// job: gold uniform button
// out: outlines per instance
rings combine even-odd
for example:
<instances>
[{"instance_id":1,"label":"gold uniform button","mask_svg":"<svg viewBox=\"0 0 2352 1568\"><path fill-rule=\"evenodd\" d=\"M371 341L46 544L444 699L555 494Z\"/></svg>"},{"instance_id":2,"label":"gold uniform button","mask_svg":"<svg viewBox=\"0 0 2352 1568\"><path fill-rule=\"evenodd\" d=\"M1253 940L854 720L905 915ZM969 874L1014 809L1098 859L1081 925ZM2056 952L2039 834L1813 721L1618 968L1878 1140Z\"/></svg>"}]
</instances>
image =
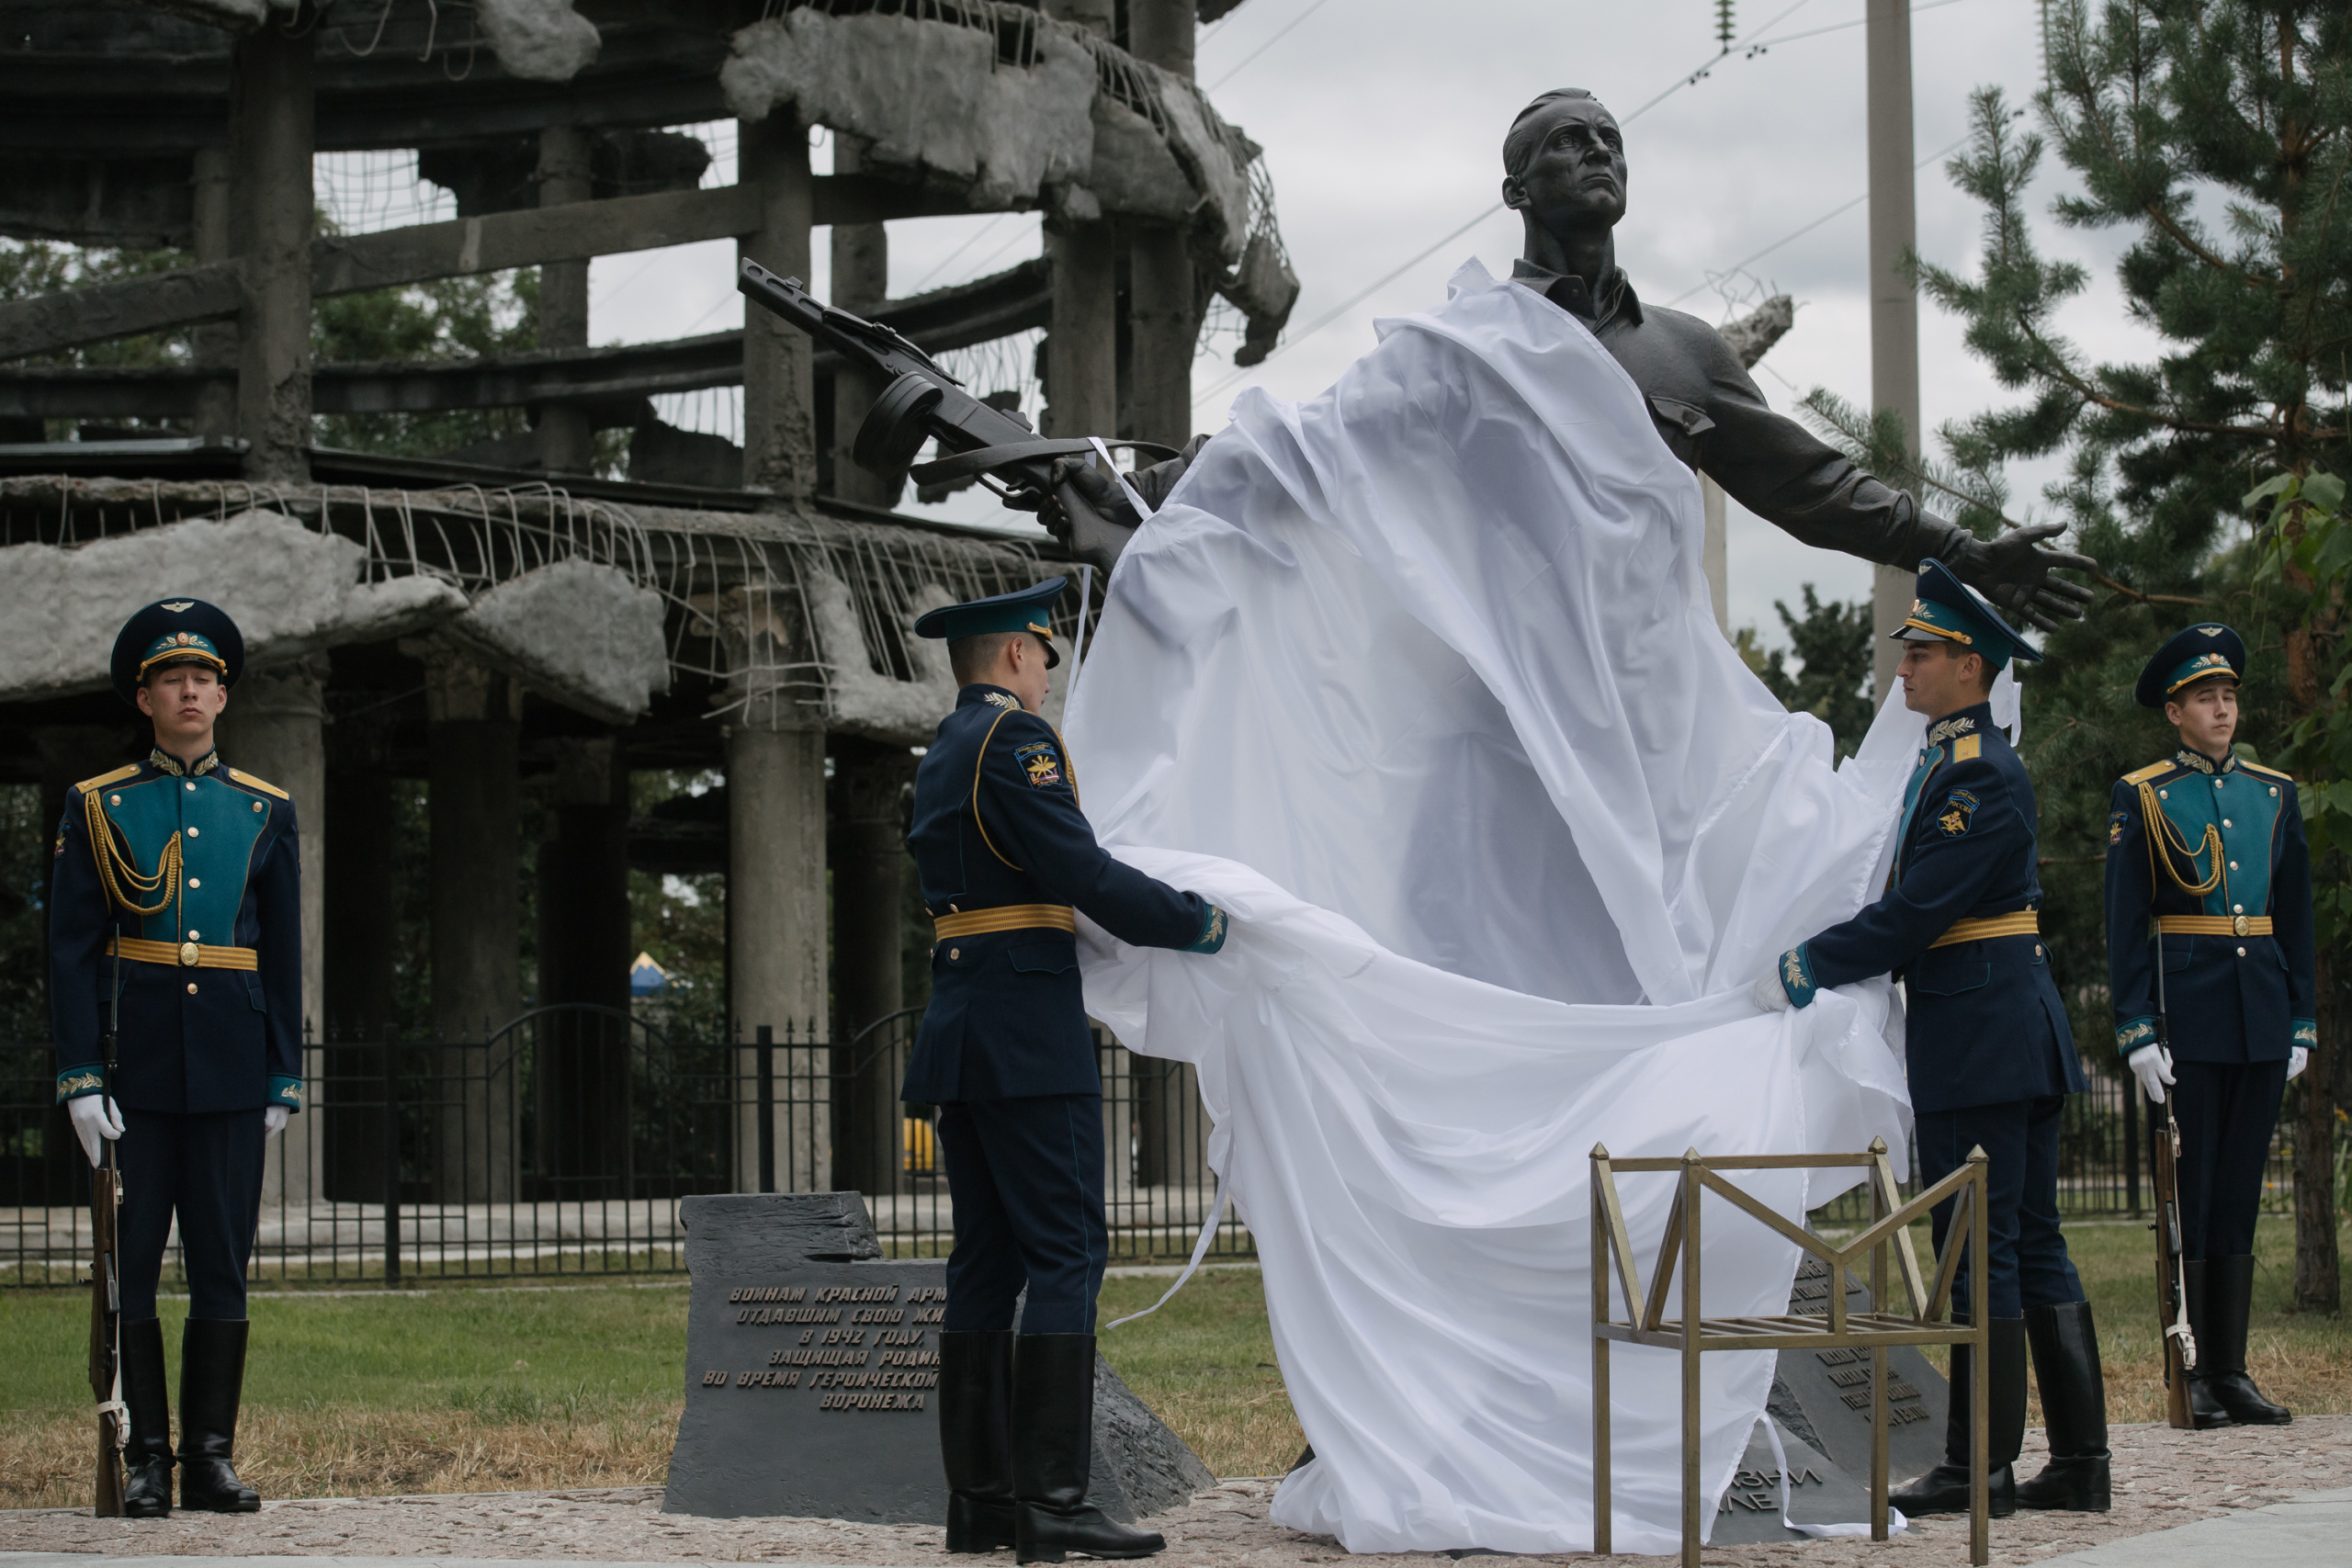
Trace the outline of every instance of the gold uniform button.
<instances>
[{"instance_id":1,"label":"gold uniform button","mask_svg":"<svg viewBox=\"0 0 2352 1568\"><path fill-rule=\"evenodd\" d=\"M200 879L194 877L188 877L187 886L192 890L200 888Z\"/></svg>"},{"instance_id":2,"label":"gold uniform button","mask_svg":"<svg viewBox=\"0 0 2352 1568\"><path fill-rule=\"evenodd\" d=\"M2036 956L2039 958L2043 956L2043 948L2041 944L2037 943L2036 950Z\"/></svg>"},{"instance_id":3,"label":"gold uniform button","mask_svg":"<svg viewBox=\"0 0 2352 1568\"><path fill-rule=\"evenodd\" d=\"M196 967L199 962L200 953L198 942L191 940L181 943L178 952L178 958L181 964L186 967ZM191 938L196 934L191 932Z\"/></svg>"},{"instance_id":4,"label":"gold uniform button","mask_svg":"<svg viewBox=\"0 0 2352 1568\"><path fill-rule=\"evenodd\" d=\"M949 907L952 914L960 912L959 906L951 902Z\"/></svg>"},{"instance_id":5,"label":"gold uniform button","mask_svg":"<svg viewBox=\"0 0 2352 1568\"><path fill-rule=\"evenodd\" d=\"M198 985L192 981L187 983L186 987L187 994L193 995L197 993L198 989Z\"/></svg>"},{"instance_id":6,"label":"gold uniform button","mask_svg":"<svg viewBox=\"0 0 2352 1568\"><path fill-rule=\"evenodd\" d=\"M121 797L119 794L114 794L109 796L109 804L118 807L121 805Z\"/></svg>"},{"instance_id":7,"label":"gold uniform button","mask_svg":"<svg viewBox=\"0 0 2352 1568\"><path fill-rule=\"evenodd\" d=\"M2225 818L2222 821L2222 826L2226 829L2233 826L2232 821Z\"/></svg>"},{"instance_id":8,"label":"gold uniform button","mask_svg":"<svg viewBox=\"0 0 2352 1568\"><path fill-rule=\"evenodd\" d=\"M2233 861L2228 863L2230 870L2234 871L2238 870L2238 863ZM191 886L195 885L191 882Z\"/></svg>"},{"instance_id":9,"label":"gold uniform button","mask_svg":"<svg viewBox=\"0 0 2352 1568\"><path fill-rule=\"evenodd\" d=\"M2270 796L2276 797L2278 794L2278 789L2275 786L2271 786L2269 790Z\"/></svg>"},{"instance_id":10,"label":"gold uniform button","mask_svg":"<svg viewBox=\"0 0 2352 1568\"><path fill-rule=\"evenodd\" d=\"M2168 790L2160 790L2159 793L2160 799L2168 799Z\"/></svg>"},{"instance_id":11,"label":"gold uniform button","mask_svg":"<svg viewBox=\"0 0 2352 1568\"><path fill-rule=\"evenodd\" d=\"M200 933L194 930L190 930L187 933L187 938L191 942L200 939Z\"/></svg>"},{"instance_id":12,"label":"gold uniform button","mask_svg":"<svg viewBox=\"0 0 2352 1568\"><path fill-rule=\"evenodd\" d=\"M193 838L200 835L200 831L198 828L191 826L186 830L188 837Z\"/></svg>"},{"instance_id":13,"label":"gold uniform button","mask_svg":"<svg viewBox=\"0 0 2352 1568\"><path fill-rule=\"evenodd\" d=\"M2240 947L2236 950L2238 956L2243 957L2246 955L2246 951L2244 947Z\"/></svg>"},{"instance_id":14,"label":"gold uniform button","mask_svg":"<svg viewBox=\"0 0 2352 1568\"><path fill-rule=\"evenodd\" d=\"M951 948L949 955L951 961L960 960L960 948Z\"/></svg>"},{"instance_id":15,"label":"gold uniform button","mask_svg":"<svg viewBox=\"0 0 2352 1568\"><path fill-rule=\"evenodd\" d=\"M185 790L191 793L195 792L196 786L193 782L188 782L184 786Z\"/></svg>"}]
</instances>

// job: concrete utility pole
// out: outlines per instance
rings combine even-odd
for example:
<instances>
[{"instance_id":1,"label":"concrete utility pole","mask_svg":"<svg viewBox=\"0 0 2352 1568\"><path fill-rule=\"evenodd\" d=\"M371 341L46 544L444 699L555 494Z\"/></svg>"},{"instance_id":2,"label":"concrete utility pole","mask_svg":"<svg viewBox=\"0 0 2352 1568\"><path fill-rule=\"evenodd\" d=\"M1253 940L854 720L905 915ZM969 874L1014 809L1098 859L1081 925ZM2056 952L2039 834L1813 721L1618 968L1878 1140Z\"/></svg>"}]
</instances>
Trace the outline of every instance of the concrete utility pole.
<instances>
[{"instance_id":1,"label":"concrete utility pole","mask_svg":"<svg viewBox=\"0 0 2352 1568\"><path fill-rule=\"evenodd\" d=\"M883 388L878 377L843 365L833 375L832 491L839 499L882 507L896 506L903 486L903 476L877 477L858 465L852 457L855 435ZM831 299L836 306L870 318L888 299L888 253L886 223L834 224L831 232ZM861 139L834 132L834 173L838 175L863 173Z\"/></svg>"},{"instance_id":2,"label":"concrete utility pole","mask_svg":"<svg viewBox=\"0 0 2352 1568\"><path fill-rule=\"evenodd\" d=\"M809 498L815 488L813 347L808 337L764 309L745 310L743 434L743 479L746 490L763 492L782 508ZM739 178L761 192L761 229L739 240L739 259L752 259L784 276L809 276L814 196L807 128L790 107L780 107L762 120L739 120Z\"/></svg>"},{"instance_id":3,"label":"concrete utility pole","mask_svg":"<svg viewBox=\"0 0 2352 1568\"><path fill-rule=\"evenodd\" d=\"M590 343L589 260L543 263L540 271L538 340L541 348L585 348ZM537 172L537 205L545 208L593 199L591 133L580 126L548 126L541 131ZM594 467L594 434L586 407L577 404L550 402L539 408L535 444L542 470L550 474L585 474Z\"/></svg>"},{"instance_id":4,"label":"concrete utility pole","mask_svg":"<svg viewBox=\"0 0 2352 1568\"><path fill-rule=\"evenodd\" d=\"M1048 224L1045 249L1053 261L1052 307L1046 345L1046 434L1063 436L1117 434L1117 378L1115 284L1116 244L1112 223L1098 218L1089 221L1065 221ZM1114 0L1046 0L1046 14L1108 38L1115 26Z\"/></svg>"},{"instance_id":5,"label":"concrete utility pole","mask_svg":"<svg viewBox=\"0 0 2352 1568\"><path fill-rule=\"evenodd\" d=\"M1921 445L1917 291L1903 272L1903 257L1917 247L1910 0L1867 0L1866 29L1872 400L1875 409L1891 410L1902 416L1911 456L1917 459ZM1873 604L1875 694L1882 701L1891 692L1900 649L1887 638L1907 615L1917 574L1881 565L1874 571Z\"/></svg>"},{"instance_id":6,"label":"concrete utility pole","mask_svg":"<svg viewBox=\"0 0 2352 1568\"><path fill-rule=\"evenodd\" d=\"M1136 223L1131 230L1128 247L1131 362L1127 426L1120 434L1181 446L1192 434L1192 367L1198 332L1193 270L1182 226ZM1193 78L1197 23L1194 0L1129 0L1129 49L1136 57L1186 79Z\"/></svg>"},{"instance_id":7,"label":"concrete utility pole","mask_svg":"<svg viewBox=\"0 0 2352 1568\"><path fill-rule=\"evenodd\" d=\"M234 44L231 78L231 217L234 248L245 260L247 283L239 324L237 404L239 434L250 443L244 464L246 477L259 480L305 483L312 408L311 378L312 183L314 135L314 14L306 6L296 24L275 17Z\"/></svg>"}]
</instances>

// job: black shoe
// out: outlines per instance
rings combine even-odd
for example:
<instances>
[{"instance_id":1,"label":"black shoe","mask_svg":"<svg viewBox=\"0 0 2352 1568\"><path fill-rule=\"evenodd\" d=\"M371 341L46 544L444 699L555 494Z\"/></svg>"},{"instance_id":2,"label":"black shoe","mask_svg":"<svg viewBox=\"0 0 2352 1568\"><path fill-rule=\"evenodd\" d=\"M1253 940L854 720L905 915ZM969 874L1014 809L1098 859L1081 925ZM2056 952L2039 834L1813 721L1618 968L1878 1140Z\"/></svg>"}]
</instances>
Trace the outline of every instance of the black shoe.
<instances>
[{"instance_id":1,"label":"black shoe","mask_svg":"<svg viewBox=\"0 0 2352 1568\"><path fill-rule=\"evenodd\" d=\"M124 1458L129 1472L124 1495L124 1516L135 1518L168 1518L173 1509L173 1455L169 1427L168 1385L160 1321L153 1319L120 1324L121 1380L124 1401L129 1413L129 1437Z\"/></svg>"},{"instance_id":2,"label":"black shoe","mask_svg":"<svg viewBox=\"0 0 2352 1568\"><path fill-rule=\"evenodd\" d=\"M1010 1421L1014 1335L1011 1332L943 1332L940 1336L939 1414L944 1466L950 1487L945 1549L949 1553L982 1553L1016 1545L1012 1477Z\"/></svg>"},{"instance_id":3,"label":"black shoe","mask_svg":"<svg viewBox=\"0 0 2352 1568\"><path fill-rule=\"evenodd\" d=\"M1134 1559L1154 1554L1166 1547L1162 1535L1122 1527L1085 1501L1091 1465L1095 1340L1092 1335L1021 1335L1014 1352L1012 1427L1017 1557L1019 1563L1061 1562L1069 1552L1104 1559Z\"/></svg>"},{"instance_id":4,"label":"black shoe","mask_svg":"<svg viewBox=\"0 0 2352 1568\"><path fill-rule=\"evenodd\" d=\"M2029 1309L2024 1319L2046 1425L2050 1459L2039 1475L2016 1484L2016 1503L2022 1508L2105 1512L2111 1507L2111 1482L2102 1368L2089 1304L2085 1302Z\"/></svg>"},{"instance_id":5,"label":"black shoe","mask_svg":"<svg viewBox=\"0 0 2352 1568\"><path fill-rule=\"evenodd\" d=\"M2021 1449L2026 1399L2026 1337L2023 1320L1996 1318L1990 1325L1991 1351L1987 1367L1989 1420L1987 1430L1988 1505L1991 1517L2008 1517L2018 1507L2013 1465ZM1909 1516L1969 1511L1971 1460L1970 1389L1974 1347L1954 1344L1951 1354L1944 1462L1890 1494L1889 1503Z\"/></svg>"},{"instance_id":6,"label":"black shoe","mask_svg":"<svg viewBox=\"0 0 2352 1568\"><path fill-rule=\"evenodd\" d=\"M232 1458L249 1325L245 1320L207 1320L191 1318L186 1323L183 1341L180 1506L185 1510L232 1513L258 1512L259 1495L236 1476Z\"/></svg>"},{"instance_id":7,"label":"black shoe","mask_svg":"<svg viewBox=\"0 0 2352 1568\"><path fill-rule=\"evenodd\" d=\"M2205 1380L2213 1364L2214 1344L2207 1286L2207 1265L2204 1259L2183 1259L2182 1269L2185 1303L2197 1351L2197 1367L2188 1373L2187 1400L2194 1430L2211 1430L2233 1425L2229 1411L2222 1404L2212 1385Z\"/></svg>"},{"instance_id":8,"label":"black shoe","mask_svg":"<svg viewBox=\"0 0 2352 1568\"><path fill-rule=\"evenodd\" d=\"M2208 1327L2199 1338L2198 1382L2203 1383L2209 1401L2224 1412L2232 1424L2245 1426L2278 1426L2291 1423L2291 1412L2264 1397L2245 1371L2255 1259L2250 1254L2206 1260L2206 1303Z\"/></svg>"}]
</instances>

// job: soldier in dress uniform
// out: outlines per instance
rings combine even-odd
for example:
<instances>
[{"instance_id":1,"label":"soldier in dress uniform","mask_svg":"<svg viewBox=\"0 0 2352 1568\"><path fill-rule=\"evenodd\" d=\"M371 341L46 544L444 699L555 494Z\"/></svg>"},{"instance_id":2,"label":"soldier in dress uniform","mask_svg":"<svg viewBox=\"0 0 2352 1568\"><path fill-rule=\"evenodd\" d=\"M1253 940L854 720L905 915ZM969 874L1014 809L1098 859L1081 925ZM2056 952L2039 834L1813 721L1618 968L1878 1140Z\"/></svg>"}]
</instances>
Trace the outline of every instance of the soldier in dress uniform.
<instances>
[{"instance_id":1,"label":"soldier in dress uniform","mask_svg":"<svg viewBox=\"0 0 2352 1568\"><path fill-rule=\"evenodd\" d=\"M1066 1551L1128 1559L1161 1550L1160 1535L1125 1529L1087 1504L1095 1354L1093 1308L1107 1255L1101 1086L1078 966L1074 908L1124 942L1214 954L1226 938L1225 912L1126 866L1102 850L1081 809L1070 758L1040 710L1057 660L1050 614L1068 580L1057 576L1025 591L932 611L915 624L919 636L945 638L960 694L917 772L910 844L927 911L936 920L932 990L903 1088L906 1100L939 1106L938 1137L954 1201L955 1235L941 1346L940 1405L943 1455L951 1490L946 1550L957 1553L1016 1546L1019 1562L1062 1562ZM1018 1337L1012 1332L1016 1298L1026 1286Z\"/></svg>"},{"instance_id":2,"label":"soldier in dress uniform","mask_svg":"<svg viewBox=\"0 0 2352 1568\"><path fill-rule=\"evenodd\" d=\"M2232 749L2246 655L2240 635L2223 625L2189 626L2168 640L2144 666L2134 693L2142 706L2162 709L2179 735L2174 756L2123 776L2111 791L2105 906L2117 1044L2154 1107L2170 1099L2182 1140L2177 1168L2187 1303L2198 1355L2187 1389L2196 1427L2287 1424L2290 1412L2265 1398L2245 1371L2256 1215L2284 1084L2301 1071L2315 1040L2314 936L2310 858L2293 779L2235 756ZM2169 1051L2156 1042L2158 1010L2165 1011Z\"/></svg>"},{"instance_id":3,"label":"soldier in dress uniform","mask_svg":"<svg viewBox=\"0 0 2352 1568\"><path fill-rule=\"evenodd\" d=\"M2109 1466L2102 1374L2091 1314L2060 1232L2055 1193L2063 1098L2085 1088L2065 1011L2038 933L2037 807L2029 775L1989 711L1990 684L2007 660L2041 658L1984 601L1935 561L1920 571L1911 614L1894 635L1906 642L1900 669L1907 706L1932 720L1906 795L1890 887L1878 901L1786 953L1757 993L1766 1007L1806 1006L1819 989L1893 972L1907 987L1906 1061L1920 1174L1929 1183L1946 1177L1981 1145L1988 1155L1988 1259L1969 1259L1955 1287L1956 1316L1965 1317L1971 1298L1966 1269L1988 1269L1991 1511L2004 1517L2018 1506L2103 1511L2109 1506ZM1914 1516L1968 1507L1970 1348L1954 1347L1945 1461L1893 1495L1893 1505ZM2009 1469L2022 1446L2029 1339L2044 1406L2052 1459L2037 1478L2018 1483ZM1934 1211L1935 1242L1941 1247L1955 1204Z\"/></svg>"},{"instance_id":4,"label":"soldier in dress uniform","mask_svg":"<svg viewBox=\"0 0 2352 1568\"><path fill-rule=\"evenodd\" d=\"M132 1517L164 1517L172 1509L174 1463L164 1348L155 1299L164 1247L176 1215L191 1299L181 1350L180 1507L202 1511L256 1512L260 1500L232 1463L248 1335L244 1278L257 1227L266 1144L300 1107L301 938L296 816L284 789L220 762L213 730L244 660L239 629L220 609L190 597L145 606L122 627L112 651L112 681L120 697L153 720L154 745L144 760L83 781L68 793L53 851L50 984L59 1096L94 1166L103 1163L105 1142L119 1139L121 1376L130 1425L126 1511ZM117 1062L108 1073L100 1038L119 1008Z\"/></svg>"}]
</instances>

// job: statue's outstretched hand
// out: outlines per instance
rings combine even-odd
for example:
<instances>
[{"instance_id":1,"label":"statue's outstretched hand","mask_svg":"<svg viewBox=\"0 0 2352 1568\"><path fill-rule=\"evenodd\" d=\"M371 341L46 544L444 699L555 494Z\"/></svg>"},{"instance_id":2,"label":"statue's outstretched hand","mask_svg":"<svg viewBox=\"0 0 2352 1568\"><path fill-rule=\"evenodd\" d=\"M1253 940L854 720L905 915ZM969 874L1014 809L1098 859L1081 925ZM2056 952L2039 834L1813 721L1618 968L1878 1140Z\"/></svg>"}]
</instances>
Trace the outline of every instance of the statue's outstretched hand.
<instances>
[{"instance_id":1,"label":"statue's outstretched hand","mask_svg":"<svg viewBox=\"0 0 2352 1568\"><path fill-rule=\"evenodd\" d=\"M1071 544L1071 522L1057 495L1061 486L1068 484L1105 520L1128 530L1139 525L1141 519L1121 488L1080 455L1057 458L1052 466L1051 481L1055 493L1041 496L1034 491L1017 491L1004 497L1007 507L1035 513L1044 527L1065 545Z\"/></svg>"},{"instance_id":2,"label":"statue's outstretched hand","mask_svg":"<svg viewBox=\"0 0 2352 1568\"><path fill-rule=\"evenodd\" d=\"M1988 542L1969 538L1947 564L1961 580L1982 593L1996 606L2046 632L2057 631L2059 620L2080 619L2094 595L2090 588L2052 575L2056 570L2096 571L2097 561L2081 554L2042 548L2041 542L2064 531L2063 524L2041 524L2010 529Z\"/></svg>"}]
</instances>

